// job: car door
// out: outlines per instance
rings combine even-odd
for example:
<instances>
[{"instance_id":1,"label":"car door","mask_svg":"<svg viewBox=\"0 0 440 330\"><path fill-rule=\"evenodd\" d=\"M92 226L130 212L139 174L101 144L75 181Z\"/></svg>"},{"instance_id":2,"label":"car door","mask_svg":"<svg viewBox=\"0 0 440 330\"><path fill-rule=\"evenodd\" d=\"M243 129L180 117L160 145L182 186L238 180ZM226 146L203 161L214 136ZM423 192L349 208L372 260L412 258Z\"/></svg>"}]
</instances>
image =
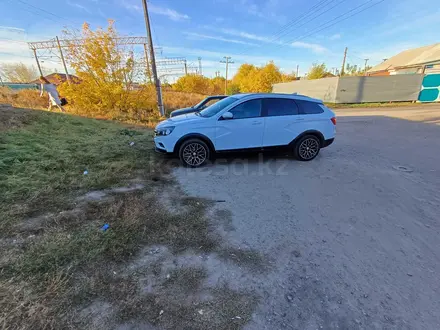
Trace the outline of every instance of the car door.
<instances>
[{"instance_id":1,"label":"car door","mask_svg":"<svg viewBox=\"0 0 440 330\"><path fill-rule=\"evenodd\" d=\"M298 105L296 104L295 100L287 98L265 98L263 101L263 111L265 118L265 125L263 137L263 147L280 146L288 145L293 140L304 131L303 122L304 118L299 113Z\"/></svg>"},{"instance_id":2,"label":"car door","mask_svg":"<svg viewBox=\"0 0 440 330\"><path fill-rule=\"evenodd\" d=\"M262 116L262 99L252 99L239 104L230 110L229 110L233 115L233 119L223 119L221 116L217 122L215 146L216 150L225 150L244 149L257 148L262 147L264 127L264 119Z\"/></svg>"}]
</instances>

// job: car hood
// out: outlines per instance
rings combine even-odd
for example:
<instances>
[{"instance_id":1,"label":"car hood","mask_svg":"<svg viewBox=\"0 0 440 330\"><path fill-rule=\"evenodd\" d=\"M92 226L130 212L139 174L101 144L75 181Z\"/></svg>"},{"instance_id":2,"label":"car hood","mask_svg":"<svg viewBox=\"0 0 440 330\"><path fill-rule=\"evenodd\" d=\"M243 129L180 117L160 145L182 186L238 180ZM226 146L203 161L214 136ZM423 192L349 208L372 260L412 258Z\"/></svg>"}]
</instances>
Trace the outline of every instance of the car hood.
<instances>
[{"instance_id":1,"label":"car hood","mask_svg":"<svg viewBox=\"0 0 440 330\"><path fill-rule=\"evenodd\" d=\"M196 113L189 113L191 114L186 114L173 117L165 120L159 123L156 127L157 128L180 125L199 121L206 119L206 118L200 116L195 114Z\"/></svg>"},{"instance_id":2,"label":"car hood","mask_svg":"<svg viewBox=\"0 0 440 330\"><path fill-rule=\"evenodd\" d=\"M188 108L183 108L175 110L170 113L174 116L175 116L183 114L197 111L198 110L192 107L186 107Z\"/></svg>"}]
</instances>

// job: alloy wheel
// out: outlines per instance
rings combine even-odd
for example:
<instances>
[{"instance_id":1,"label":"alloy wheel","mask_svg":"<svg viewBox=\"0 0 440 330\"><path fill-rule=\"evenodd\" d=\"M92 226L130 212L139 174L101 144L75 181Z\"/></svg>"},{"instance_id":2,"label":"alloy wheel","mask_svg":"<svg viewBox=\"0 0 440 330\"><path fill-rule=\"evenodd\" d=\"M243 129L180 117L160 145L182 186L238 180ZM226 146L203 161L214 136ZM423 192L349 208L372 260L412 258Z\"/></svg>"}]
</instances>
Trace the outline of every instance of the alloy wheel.
<instances>
[{"instance_id":1,"label":"alloy wheel","mask_svg":"<svg viewBox=\"0 0 440 330\"><path fill-rule=\"evenodd\" d=\"M309 160L315 157L319 151L319 143L316 139L310 138L304 140L301 144L299 148L299 155L302 159L307 160Z\"/></svg>"},{"instance_id":2,"label":"alloy wheel","mask_svg":"<svg viewBox=\"0 0 440 330\"><path fill-rule=\"evenodd\" d=\"M191 143L186 146L185 147L183 151L183 158L186 163L191 166L198 166L204 163L207 157L207 152L204 146L198 143Z\"/></svg>"}]
</instances>

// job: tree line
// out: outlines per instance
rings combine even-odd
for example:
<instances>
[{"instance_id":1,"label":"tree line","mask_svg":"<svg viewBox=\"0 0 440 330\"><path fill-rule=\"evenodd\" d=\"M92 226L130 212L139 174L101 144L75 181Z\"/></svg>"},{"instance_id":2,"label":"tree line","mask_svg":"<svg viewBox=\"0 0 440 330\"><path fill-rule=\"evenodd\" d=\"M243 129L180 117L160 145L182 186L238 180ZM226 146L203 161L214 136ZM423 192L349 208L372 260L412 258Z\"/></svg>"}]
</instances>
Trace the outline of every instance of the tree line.
<instances>
[{"instance_id":1,"label":"tree line","mask_svg":"<svg viewBox=\"0 0 440 330\"><path fill-rule=\"evenodd\" d=\"M328 68L325 63L314 63L307 74L306 78L310 80L315 79L319 79L323 78L339 76L361 76L365 75L366 71L370 70L373 67L369 66L362 68L357 65L352 65L347 63L342 74L340 74L340 69L335 69L332 73Z\"/></svg>"},{"instance_id":2,"label":"tree line","mask_svg":"<svg viewBox=\"0 0 440 330\"><path fill-rule=\"evenodd\" d=\"M92 30L88 24L84 24L81 31L64 31L64 39L73 41L67 44L65 51L66 60L79 79L80 83L63 83L59 88L61 94L69 100L70 105L88 112L98 114L114 111L118 114L148 109L155 109L154 92L154 86L150 83L138 83L145 80L148 74L144 67L137 66L133 56L133 46L122 46L117 44L115 40L120 37L111 20L107 27ZM246 63L241 65L232 79L228 81L228 87L225 91L225 78L221 77L208 78L204 76L193 74L182 76L174 84L168 85L164 84L168 91L195 93L206 95L260 92L271 92L273 84L292 81L298 79L294 73L284 73L272 61L263 66L258 66ZM37 73L34 67L19 64L0 64L0 73L4 81L15 82L29 82L37 78ZM334 76L337 72L331 73L325 63L314 63L305 78L316 79ZM343 75L364 75L364 70L355 65L348 64ZM80 44L75 41L80 39L84 41Z\"/></svg>"}]
</instances>

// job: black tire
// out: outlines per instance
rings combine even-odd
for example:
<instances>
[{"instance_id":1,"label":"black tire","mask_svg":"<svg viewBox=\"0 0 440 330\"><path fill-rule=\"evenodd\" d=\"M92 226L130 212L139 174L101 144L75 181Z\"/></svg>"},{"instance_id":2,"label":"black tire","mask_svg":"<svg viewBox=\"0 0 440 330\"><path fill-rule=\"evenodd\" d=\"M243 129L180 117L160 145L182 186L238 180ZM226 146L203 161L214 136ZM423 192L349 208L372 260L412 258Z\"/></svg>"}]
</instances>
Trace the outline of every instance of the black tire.
<instances>
[{"instance_id":1,"label":"black tire","mask_svg":"<svg viewBox=\"0 0 440 330\"><path fill-rule=\"evenodd\" d=\"M321 143L319 138L313 135L305 135L298 140L295 144L294 149L294 155L298 160L303 161L310 161L314 159L319 153L321 147Z\"/></svg>"},{"instance_id":2,"label":"black tire","mask_svg":"<svg viewBox=\"0 0 440 330\"><path fill-rule=\"evenodd\" d=\"M210 153L211 155L210 149L206 143L200 139L194 138L185 141L180 145L179 150L179 157L181 162L184 166L191 167L199 167L205 165L210 158Z\"/></svg>"}]
</instances>

